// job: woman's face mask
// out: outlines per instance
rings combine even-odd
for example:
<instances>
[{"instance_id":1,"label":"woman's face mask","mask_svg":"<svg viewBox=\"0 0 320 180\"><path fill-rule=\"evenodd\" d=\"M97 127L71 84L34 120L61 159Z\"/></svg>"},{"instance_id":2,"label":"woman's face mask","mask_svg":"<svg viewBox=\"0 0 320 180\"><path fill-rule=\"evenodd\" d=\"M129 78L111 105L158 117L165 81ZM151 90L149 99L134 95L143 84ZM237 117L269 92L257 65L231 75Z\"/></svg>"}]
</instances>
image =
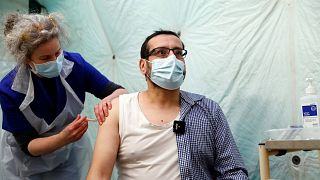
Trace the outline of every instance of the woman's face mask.
<instances>
[{"instance_id":1,"label":"woman's face mask","mask_svg":"<svg viewBox=\"0 0 320 180\"><path fill-rule=\"evenodd\" d=\"M31 69L33 72L47 78L51 78L59 76L62 69L62 64L64 60L64 56L62 51L59 56L58 56L56 60L47 62L46 63L38 64L34 64L35 69Z\"/></svg>"},{"instance_id":2,"label":"woman's face mask","mask_svg":"<svg viewBox=\"0 0 320 180\"><path fill-rule=\"evenodd\" d=\"M184 80L184 75L185 65L182 61L177 59L175 55L171 55L166 58L156 59L155 59L151 61L145 60L148 62L152 64L152 68L151 73L149 78L152 82L165 89L172 90L178 89L182 84Z\"/></svg>"}]
</instances>

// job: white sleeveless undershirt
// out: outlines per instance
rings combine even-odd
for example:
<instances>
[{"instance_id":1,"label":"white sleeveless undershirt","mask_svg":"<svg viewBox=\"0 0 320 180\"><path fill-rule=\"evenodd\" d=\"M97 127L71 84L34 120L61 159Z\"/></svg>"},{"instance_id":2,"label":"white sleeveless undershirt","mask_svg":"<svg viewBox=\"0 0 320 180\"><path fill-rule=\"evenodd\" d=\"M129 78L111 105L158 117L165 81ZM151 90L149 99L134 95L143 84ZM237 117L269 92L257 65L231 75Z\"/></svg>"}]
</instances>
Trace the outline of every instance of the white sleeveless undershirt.
<instances>
[{"instance_id":1,"label":"white sleeveless undershirt","mask_svg":"<svg viewBox=\"0 0 320 180\"><path fill-rule=\"evenodd\" d=\"M138 93L133 93L119 96L119 123L120 145L117 160L117 166L119 173L119 180L150 180L165 179L176 180L181 179L180 176L176 139L176 135L173 131L173 121L160 126L152 124L147 120L140 108L138 101ZM180 113L179 115L175 120L179 119Z\"/></svg>"}]
</instances>

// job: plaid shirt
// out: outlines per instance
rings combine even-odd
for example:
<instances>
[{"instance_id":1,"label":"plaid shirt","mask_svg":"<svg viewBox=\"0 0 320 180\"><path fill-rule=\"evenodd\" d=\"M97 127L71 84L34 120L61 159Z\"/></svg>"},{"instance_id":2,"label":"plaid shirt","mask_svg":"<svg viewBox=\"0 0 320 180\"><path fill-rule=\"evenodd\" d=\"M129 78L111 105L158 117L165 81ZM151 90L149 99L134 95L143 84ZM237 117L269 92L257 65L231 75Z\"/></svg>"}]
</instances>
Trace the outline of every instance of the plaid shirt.
<instances>
[{"instance_id":1,"label":"plaid shirt","mask_svg":"<svg viewBox=\"0 0 320 180\"><path fill-rule=\"evenodd\" d=\"M177 134L176 139L177 139L178 153L181 178L183 180L198 179L202 180L209 179L248 179L248 174L240 155L225 117L219 105L213 101L203 96L182 91L180 92L181 99L181 115L180 120L185 121L185 134Z\"/></svg>"}]
</instances>

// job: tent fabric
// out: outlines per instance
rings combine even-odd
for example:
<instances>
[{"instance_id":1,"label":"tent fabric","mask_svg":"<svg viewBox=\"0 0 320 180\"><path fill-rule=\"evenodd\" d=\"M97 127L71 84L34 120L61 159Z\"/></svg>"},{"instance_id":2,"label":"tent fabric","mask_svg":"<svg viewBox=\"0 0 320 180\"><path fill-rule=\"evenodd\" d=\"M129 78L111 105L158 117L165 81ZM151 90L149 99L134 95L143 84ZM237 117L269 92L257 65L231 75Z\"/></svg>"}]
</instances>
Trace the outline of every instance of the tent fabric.
<instances>
[{"instance_id":1,"label":"tent fabric","mask_svg":"<svg viewBox=\"0 0 320 180\"><path fill-rule=\"evenodd\" d=\"M146 1L138 0L112 0L102 1L84 0L80 2L75 0L54 1L46 0L39 0L40 4L46 7L49 12L56 12L64 15L64 21L69 33L69 42L64 48L69 51L80 52L84 58L109 78L125 87L131 92L142 90L146 88L145 79L138 70L139 53L141 45L145 38L155 30L167 29L179 32L188 52L186 59L187 75L181 89L205 95L219 103L225 113L241 154L249 171L250 179L259 179L258 143L265 138L264 131L277 128L285 128L291 125L301 124L299 109L299 98L304 95L304 89L307 85L305 78L312 77L320 94L320 1L316 0L303 1L287 0L236 0L201 0L197 1L187 0L163 1L151 0ZM317 169L319 164L318 154L314 152L296 152L280 157L271 157L271 177L279 179L315 179L320 173ZM18 1L10 1L6 0L0 2L0 8L2 17L8 12L19 9L27 11L27 5ZM15 64L1 43L0 55L1 77ZM99 100L88 94L83 115L94 117L93 106ZM97 124L90 124L89 133L93 144L97 129ZM295 155L300 156L303 162L298 165L294 165L291 158Z\"/></svg>"}]
</instances>

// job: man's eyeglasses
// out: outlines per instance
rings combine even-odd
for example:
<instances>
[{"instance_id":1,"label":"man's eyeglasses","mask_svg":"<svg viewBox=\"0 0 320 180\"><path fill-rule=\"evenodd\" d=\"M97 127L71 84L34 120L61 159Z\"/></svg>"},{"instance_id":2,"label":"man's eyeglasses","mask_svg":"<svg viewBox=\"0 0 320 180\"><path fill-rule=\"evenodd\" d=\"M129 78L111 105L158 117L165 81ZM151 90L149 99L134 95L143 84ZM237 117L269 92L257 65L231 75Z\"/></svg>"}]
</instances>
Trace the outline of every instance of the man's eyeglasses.
<instances>
[{"instance_id":1,"label":"man's eyeglasses","mask_svg":"<svg viewBox=\"0 0 320 180\"><path fill-rule=\"evenodd\" d=\"M172 50L177 59L184 59L184 58L187 54L187 50L183 49L177 48L172 49L164 47L159 47L157 48L156 48L150 51L149 55L148 56L148 57L152 55L153 56L159 57L160 58L164 58L168 57L168 54L169 56L171 50Z\"/></svg>"}]
</instances>

